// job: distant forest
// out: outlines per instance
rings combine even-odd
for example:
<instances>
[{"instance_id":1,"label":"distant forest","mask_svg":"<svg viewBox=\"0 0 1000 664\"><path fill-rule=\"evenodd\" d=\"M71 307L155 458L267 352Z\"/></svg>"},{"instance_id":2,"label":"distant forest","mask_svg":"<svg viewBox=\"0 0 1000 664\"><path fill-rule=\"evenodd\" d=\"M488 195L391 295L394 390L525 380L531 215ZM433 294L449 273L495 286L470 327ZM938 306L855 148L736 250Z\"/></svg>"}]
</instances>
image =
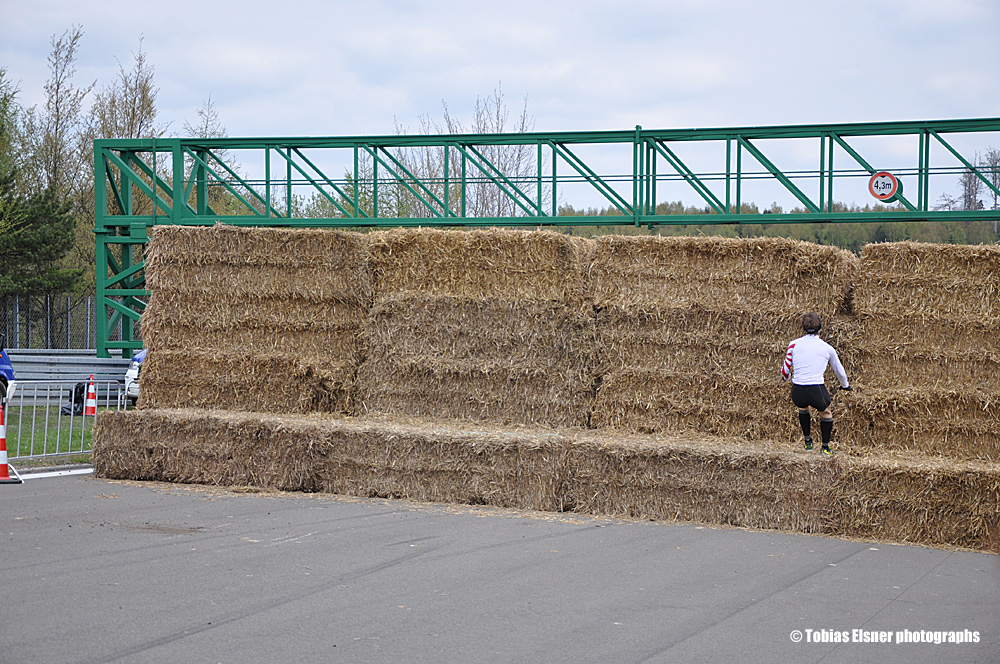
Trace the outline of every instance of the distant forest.
<instances>
[{"instance_id":1,"label":"distant forest","mask_svg":"<svg viewBox=\"0 0 1000 664\"><path fill-rule=\"evenodd\" d=\"M847 223L839 222L817 223L756 223L739 224L671 225L656 226L652 229L632 225L600 224L574 227L566 232L586 237L609 234L632 235L751 237L783 237L839 247L858 254L866 244L909 240L920 242L951 244L992 244L1000 240L995 222L887 222ZM676 214L696 215L710 213L708 208L686 207L680 201L672 203L663 203L657 206L657 214L665 215ZM622 216L616 208L600 209L591 208L580 210L569 205L560 207L560 216L581 215L599 217ZM754 215L783 213L782 209L776 205L762 211L753 204L743 204L741 214ZM888 211L892 208L879 205L859 207L854 206L834 205L837 212Z\"/></svg>"}]
</instances>

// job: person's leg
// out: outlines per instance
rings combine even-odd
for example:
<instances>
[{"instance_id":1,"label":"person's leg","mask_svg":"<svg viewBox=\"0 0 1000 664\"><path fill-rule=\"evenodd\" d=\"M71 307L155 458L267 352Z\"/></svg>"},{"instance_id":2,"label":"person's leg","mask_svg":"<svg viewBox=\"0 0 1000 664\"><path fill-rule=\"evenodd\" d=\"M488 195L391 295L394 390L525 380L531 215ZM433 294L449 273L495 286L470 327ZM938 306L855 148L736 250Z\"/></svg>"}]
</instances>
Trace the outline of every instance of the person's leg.
<instances>
[{"instance_id":1,"label":"person's leg","mask_svg":"<svg viewBox=\"0 0 1000 664\"><path fill-rule=\"evenodd\" d=\"M810 433L811 431L811 417L808 408L804 409L800 408L798 414L800 425L804 435L805 445L807 450L812 449L812 441Z\"/></svg>"},{"instance_id":2,"label":"person's leg","mask_svg":"<svg viewBox=\"0 0 1000 664\"><path fill-rule=\"evenodd\" d=\"M831 406L827 406L827 408L820 413L820 423L822 442L822 450L830 450L830 442L832 437L832 433L834 420Z\"/></svg>"},{"instance_id":3,"label":"person's leg","mask_svg":"<svg viewBox=\"0 0 1000 664\"><path fill-rule=\"evenodd\" d=\"M810 418L809 407L814 400L808 387L793 384L791 391L791 398L794 404L798 409L798 416L805 440L805 447L808 451L812 449L812 440L810 434Z\"/></svg>"}]
</instances>

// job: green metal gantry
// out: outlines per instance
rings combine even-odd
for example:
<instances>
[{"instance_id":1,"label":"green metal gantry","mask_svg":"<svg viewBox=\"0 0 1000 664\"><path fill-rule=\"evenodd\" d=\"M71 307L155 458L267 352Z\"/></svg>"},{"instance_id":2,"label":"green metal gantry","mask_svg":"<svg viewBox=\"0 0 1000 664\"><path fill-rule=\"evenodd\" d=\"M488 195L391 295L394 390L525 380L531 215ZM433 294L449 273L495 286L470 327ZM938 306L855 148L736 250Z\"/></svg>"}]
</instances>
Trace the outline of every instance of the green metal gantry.
<instances>
[{"instance_id":1,"label":"green metal gantry","mask_svg":"<svg viewBox=\"0 0 1000 664\"><path fill-rule=\"evenodd\" d=\"M695 129L589 132L304 138L246 138L98 139L94 143L98 318L97 355L105 358L113 348L128 352L142 346L134 330L145 306L144 249L151 226L165 224L305 227L478 226L554 226L803 223L822 222L968 221L1000 219L1000 211L983 206L970 210L932 209L932 182L945 181L952 189L959 173L977 177L991 197L999 194L995 174L984 169L970 153L1000 143L1000 118L932 121ZM850 212L834 196L874 184L877 174L893 195L866 199L870 204ZM699 214L661 214L656 206L679 189L704 203ZM777 193L796 207L776 214L748 213L747 192L756 195ZM593 197L618 215L597 217L566 212L558 203L580 195Z\"/></svg>"}]
</instances>

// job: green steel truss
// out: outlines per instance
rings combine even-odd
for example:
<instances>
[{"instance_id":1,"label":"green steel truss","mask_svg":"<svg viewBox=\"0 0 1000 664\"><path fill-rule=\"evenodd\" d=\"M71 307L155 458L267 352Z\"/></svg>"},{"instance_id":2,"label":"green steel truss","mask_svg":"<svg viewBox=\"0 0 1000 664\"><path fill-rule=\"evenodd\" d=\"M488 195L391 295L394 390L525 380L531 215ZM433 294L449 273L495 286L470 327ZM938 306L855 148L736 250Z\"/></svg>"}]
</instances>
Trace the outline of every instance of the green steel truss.
<instances>
[{"instance_id":1,"label":"green steel truss","mask_svg":"<svg viewBox=\"0 0 1000 664\"><path fill-rule=\"evenodd\" d=\"M974 210L933 209L934 182L953 189L960 173L972 174L981 181L988 200L999 194L995 174L980 167L975 153L1000 144L1000 118L939 121L698 129L587 132L314 138L98 139L94 146L98 316L97 355L106 357L113 348L127 352L142 347L135 328L145 306L144 250L150 227L158 224L311 227L472 226L568 226L624 224L640 226L695 224L999 220L1000 211L986 206ZM849 211L834 198L881 171L890 171L903 186L891 200L862 199L862 211ZM571 203L581 193L618 212L618 217L560 213L559 200ZM750 214L745 204L776 191L794 206L790 212ZM656 203L694 194L704 214L659 214ZM872 151L874 138L890 147Z\"/></svg>"}]
</instances>

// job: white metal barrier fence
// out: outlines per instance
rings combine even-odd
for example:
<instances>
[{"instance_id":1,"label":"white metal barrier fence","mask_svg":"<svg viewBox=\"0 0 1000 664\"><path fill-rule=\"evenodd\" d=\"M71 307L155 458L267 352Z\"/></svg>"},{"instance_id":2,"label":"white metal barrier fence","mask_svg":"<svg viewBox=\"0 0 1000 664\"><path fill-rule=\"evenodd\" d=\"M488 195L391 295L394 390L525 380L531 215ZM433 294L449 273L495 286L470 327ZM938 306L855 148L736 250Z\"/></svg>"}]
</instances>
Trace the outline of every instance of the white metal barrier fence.
<instances>
[{"instance_id":1,"label":"white metal barrier fence","mask_svg":"<svg viewBox=\"0 0 1000 664\"><path fill-rule=\"evenodd\" d=\"M6 404L5 417L8 457L12 460L87 454L91 449L91 433L97 412L105 410L121 410L128 406L123 383L118 380L94 380L96 406L94 414L87 414L87 394L89 381L56 380L16 381L16 388Z\"/></svg>"}]
</instances>

